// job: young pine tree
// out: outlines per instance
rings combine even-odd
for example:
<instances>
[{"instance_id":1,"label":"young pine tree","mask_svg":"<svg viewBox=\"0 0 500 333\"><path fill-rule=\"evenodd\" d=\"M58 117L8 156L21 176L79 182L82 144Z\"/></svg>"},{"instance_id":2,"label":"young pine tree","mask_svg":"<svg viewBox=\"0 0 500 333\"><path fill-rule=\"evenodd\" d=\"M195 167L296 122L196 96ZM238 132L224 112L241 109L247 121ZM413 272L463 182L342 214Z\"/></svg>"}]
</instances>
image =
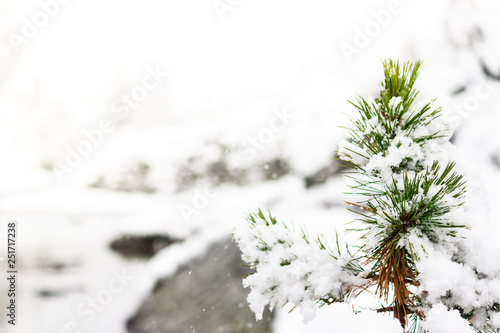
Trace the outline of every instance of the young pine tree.
<instances>
[{"instance_id":1,"label":"young pine tree","mask_svg":"<svg viewBox=\"0 0 500 333\"><path fill-rule=\"evenodd\" d=\"M455 327L450 332L500 332L500 289L499 285L500 267L486 269L471 252L468 236L470 215L464 207L466 188L462 175L457 172L452 156L451 131L441 119L442 111L431 101L425 104L417 101L418 93L414 86L419 74L420 62L401 64L397 61L390 60L383 63L383 78L379 95L369 100L359 96L353 104L359 115L351 120L350 139L340 142L338 156L349 166L350 191L356 199L348 203L352 211L357 214L355 230L363 246L341 246L339 242L332 248L320 237L312 241L304 231L297 232L260 210L248 217L248 224L235 230L235 237L243 254L243 259L256 271L244 279L244 285L252 289L247 300L259 319L266 305L281 307L289 303L301 311L305 319L313 318L316 307L349 300L353 297L365 292L372 292L378 297L381 305L370 309L381 314L390 313L398 320L405 332L448 332L441 327Z\"/></svg>"}]
</instances>

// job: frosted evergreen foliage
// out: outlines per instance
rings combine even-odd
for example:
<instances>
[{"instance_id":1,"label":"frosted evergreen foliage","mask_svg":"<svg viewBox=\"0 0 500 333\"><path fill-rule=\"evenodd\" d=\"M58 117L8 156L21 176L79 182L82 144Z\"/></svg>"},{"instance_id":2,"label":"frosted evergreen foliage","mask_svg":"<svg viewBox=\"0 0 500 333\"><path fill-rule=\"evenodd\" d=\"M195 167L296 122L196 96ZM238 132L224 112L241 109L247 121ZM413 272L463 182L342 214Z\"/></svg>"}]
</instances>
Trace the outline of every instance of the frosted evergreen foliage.
<instances>
[{"instance_id":1,"label":"frosted evergreen foliage","mask_svg":"<svg viewBox=\"0 0 500 333\"><path fill-rule=\"evenodd\" d=\"M324 241L311 242L303 231L297 233L271 216L266 216L260 211L249 216L249 223L235 231L235 237L243 253L243 259L256 271L243 281L251 290L248 301L259 319L266 304L280 307L290 303L301 310L306 320L314 316L314 306L350 301L350 297L369 291L378 296L381 306L370 309L382 315L389 312L398 320L405 332L500 332L500 263L489 264L496 258L467 238L471 235L472 213L465 206L466 187L463 177L457 170L453 157L454 146L450 143L451 131L441 120L441 109L432 101L423 104L417 100L418 91L413 87L419 74L420 62L403 64L391 60L384 62L384 75L379 96L367 99L359 96L353 104L359 115L351 119L350 139L340 142L338 155L352 170L346 174L351 180L350 191L358 201L349 203L352 211L357 214L355 231L364 244L359 247L340 246L338 241L333 251Z\"/></svg>"},{"instance_id":2,"label":"frosted evergreen foliage","mask_svg":"<svg viewBox=\"0 0 500 333\"><path fill-rule=\"evenodd\" d=\"M281 307L289 303L300 309L305 319L308 320L314 317L315 304L325 304L344 301L351 291L353 285L361 285L366 281L358 276L363 270L352 256L347 247L343 252L339 246L334 250L327 248L324 242L319 239L312 243L303 231L299 233L289 229L286 225L278 223L270 213L267 218L260 209L258 213L249 215L249 228L240 228L235 234L243 254L243 259L256 269L256 273L245 278L243 282L246 287L252 287L248 299L251 308L256 314L257 318L261 319L265 304Z\"/></svg>"}]
</instances>

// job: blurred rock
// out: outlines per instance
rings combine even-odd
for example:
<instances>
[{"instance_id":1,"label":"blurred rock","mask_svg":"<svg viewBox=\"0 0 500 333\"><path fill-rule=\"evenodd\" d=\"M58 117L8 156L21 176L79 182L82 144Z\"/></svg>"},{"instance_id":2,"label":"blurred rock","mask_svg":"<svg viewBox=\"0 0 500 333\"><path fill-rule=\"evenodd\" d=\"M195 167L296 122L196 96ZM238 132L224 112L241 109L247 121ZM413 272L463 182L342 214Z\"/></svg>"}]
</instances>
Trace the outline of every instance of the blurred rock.
<instances>
[{"instance_id":1,"label":"blurred rock","mask_svg":"<svg viewBox=\"0 0 500 333\"><path fill-rule=\"evenodd\" d=\"M304 178L305 183L305 187L308 188L323 184L329 179L333 177L338 176L342 174L342 172L348 172L354 166L349 162L341 160L336 153L332 158L331 163L321 168L314 173Z\"/></svg>"},{"instance_id":2,"label":"blurred rock","mask_svg":"<svg viewBox=\"0 0 500 333\"><path fill-rule=\"evenodd\" d=\"M261 170L263 170L263 176L265 180L274 180L286 175L292 171L289 163L285 160L278 157L265 163L261 166Z\"/></svg>"},{"instance_id":3,"label":"blurred rock","mask_svg":"<svg viewBox=\"0 0 500 333\"><path fill-rule=\"evenodd\" d=\"M44 257L37 263L36 269L47 272L50 272L56 274L61 273L67 270L81 267L83 263L80 258L58 258L60 259L52 258L48 259Z\"/></svg>"},{"instance_id":4,"label":"blurred rock","mask_svg":"<svg viewBox=\"0 0 500 333\"><path fill-rule=\"evenodd\" d=\"M490 156L491 162L497 169L500 169L500 152L496 152L498 153L495 153Z\"/></svg>"},{"instance_id":5,"label":"blurred rock","mask_svg":"<svg viewBox=\"0 0 500 333\"><path fill-rule=\"evenodd\" d=\"M261 161L256 160L248 162L248 166L242 166L231 162L233 154L238 154L238 148L234 147L229 147L219 143L211 143L207 145L207 150L214 151L216 156L204 156L203 154L191 157L178 167L176 178L177 190L179 192L191 189L202 184L214 187L226 183L231 183L242 186L255 182L279 179L281 177L291 172L291 168L286 160L280 157L271 157L270 159Z\"/></svg>"},{"instance_id":6,"label":"blurred rock","mask_svg":"<svg viewBox=\"0 0 500 333\"><path fill-rule=\"evenodd\" d=\"M500 73L496 73L491 69L490 69L484 61L485 60L481 60L480 62L482 70L482 71L487 77L492 79L495 80L500 80Z\"/></svg>"},{"instance_id":7,"label":"blurred rock","mask_svg":"<svg viewBox=\"0 0 500 333\"><path fill-rule=\"evenodd\" d=\"M304 179L306 189L307 188L313 187L322 184L326 182L326 180L333 176L337 174L339 168L333 163L329 165L324 167L323 167L314 173L314 174L307 176Z\"/></svg>"},{"instance_id":8,"label":"blurred rock","mask_svg":"<svg viewBox=\"0 0 500 333\"><path fill-rule=\"evenodd\" d=\"M180 270L175 276L158 282L148 299L143 303L137 313L127 323L128 333L215 333L219 332L240 333L263 333L272 332L272 313L266 312L263 319L257 322L254 314L249 308L246 301L248 290L243 289L241 279L251 271L242 265L239 249L231 239L213 245L203 259L195 260Z\"/></svg>"},{"instance_id":9,"label":"blurred rock","mask_svg":"<svg viewBox=\"0 0 500 333\"><path fill-rule=\"evenodd\" d=\"M125 257L130 258L150 258L159 251L173 243L181 241L180 240L166 235L156 235L134 236L126 235L114 241L110 244L110 248Z\"/></svg>"},{"instance_id":10,"label":"blurred rock","mask_svg":"<svg viewBox=\"0 0 500 333\"><path fill-rule=\"evenodd\" d=\"M98 178L95 182L91 184L91 187L123 192L136 192L153 193L158 190L150 184L154 183L148 178L152 168L147 164L142 162L133 162L125 166L123 170L120 170L112 175L102 176Z\"/></svg>"},{"instance_id":11,"label":"blurred rock","mask_svg":"<svg viewBox=\"0 0 500 333\"><path fill-rule=\"evenodd\" d=\"M42 288L36 291L36 295L40 298L60 298L72 293L82 293L84 289L80 286L76 286L74 287L65 289L59 288Z\"/></svg>"}]
</instances>

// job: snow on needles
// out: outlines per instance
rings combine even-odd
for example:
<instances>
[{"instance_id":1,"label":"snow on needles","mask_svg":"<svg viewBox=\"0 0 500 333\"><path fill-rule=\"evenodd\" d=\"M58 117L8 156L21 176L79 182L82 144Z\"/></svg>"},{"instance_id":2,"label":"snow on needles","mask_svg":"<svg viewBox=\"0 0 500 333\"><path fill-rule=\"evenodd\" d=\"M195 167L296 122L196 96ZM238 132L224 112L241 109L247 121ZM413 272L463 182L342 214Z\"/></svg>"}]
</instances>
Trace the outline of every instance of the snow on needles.
<instances>
[{"instance_id":1,"label":"snow on needles","mask_svg":"<svg viewBox=\"0 0 500 333\"><path fill-rule=\"evenodd\" d=\"M312 244L304 232L294 232L271 216L267 217L261 211L250 216L246 227L236 228L235 237L242 251L244 260L256 271L244 280L244 286L252 288L247 301L259 320L266 305L282 307L289 303L298 308L307 322L315 316L315 306L348 301L349 295L359 295L373 286L380 303L367 309L374 310L373 314L391 312L408 333L481 332L493 332L500 328L500 267L495 249L499 246L484 246L483 241L489 239L493 245L499 243L487 232L495 229L475 220L484 218L479 205L466 201L465 179L454 163L454 147L450 140L452 133L447 124L441 120L442 110L432 102L424 103L415 100L418 92L413 86L418 74L420 62L403 64L390 60L384 63L385 77L379 97L366 99L359 97L354 105L358 112L358 118L351 118L350 139L340 142L338 156L350 164L353 170L349 175L351 191L360 198L351 205L358 208L358 226L352 229L361 232L359 239L364 242L353 257L348 248L342 253L339 244L333 252L320 239Z\"/></svg>"},{"instance_id":2,"label":"snow on needles","mask_svg":"<svg viewBox=\"0 0 500 333\"><path fill-rule=\"evenodd\" d=\"M441 110L432 103L417 105L411 96L412 82L404 74L400 77L386 70L386 80L379 98L359 99L357 108L362 119L352 119L351 142L344 140L339 147L339 158L354 164L360 176L352 187L354 191L367 196L366 210L371 211L361 221L367 223L367 249L376 249L373 253L377 253L379 245L394 235L394 230L401 227L396 248L403 248L410 257L412 268L418 275L413 283L419 306L422 310L423 329L429 333L454 332L473 332L472 327L482 332L491 332L500 328L500 269L493 245L485 246L484 241L489 240L488 244L498 244L491 236L494 226L485 227L485 221L479 205L469 205L465 199L465 182L460 174L454 171L454 145L450 142L451 132L448 125L441 120ZM396 92L405 98L397 96L389 97ZM394 81L401 84L391 85ZM409 83L408 89L403 87Z\"/></svg>"},{"instance_id":3,"label":"snow on needles","mask_svg":"<svg viewBox=\"0 0 500 333\"><path fill-rule=\"evenodd\" d=\"M247 300L251 308L256 314L256 319L261 319L265 307L268 303L272 307L282 307L289 303L293 305L299 309L305 321L313 320L318 302L329 303L342 301L349 292L352 285L361 285L365 280L357 276L359 272L350 265L352 258L348 253L341 253L340 248L335 254L320 243L312 245L304 233L300 234L279 223L271 216L267 219L260 210L257 214L250 216L250 222L241 227L236 229L235 238L241 249L243 259L257 270L243 280L244 286L252 288Z\"/></svg>"}]
</instances>

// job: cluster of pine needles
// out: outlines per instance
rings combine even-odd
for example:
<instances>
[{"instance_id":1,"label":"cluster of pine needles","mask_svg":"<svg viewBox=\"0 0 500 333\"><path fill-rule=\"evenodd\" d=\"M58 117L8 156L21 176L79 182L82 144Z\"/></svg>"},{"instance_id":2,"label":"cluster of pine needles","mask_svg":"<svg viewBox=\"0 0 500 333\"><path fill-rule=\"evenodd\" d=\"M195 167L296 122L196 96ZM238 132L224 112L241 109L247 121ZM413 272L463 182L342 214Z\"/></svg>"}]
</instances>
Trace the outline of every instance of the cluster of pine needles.
<instances>
[{"instance_id":1,"label":"cluster of pine needles","mask_svg":"<svg viewBox=\"0 0 500 333\"><path fill-rule=\"evenodd\" d=\"M401 246L401 240L411 232L426 237L432 242L438 242L443 231L448 236L455 237L459 228L466 228L466 225L456 225L447 219L447 215L454 207L462 205L465 191L465 185L461 175L454 171L455 163L451 161L443 167L436 161L429 166L427 161L405 159L397 166L391 167L393 175L392 181L383 180L381 175L376 171L367 171L364 164L355 162L360 155L365 162L376 155L385 156L394 138L402 133L412 137L412 144L423 146L428 141L446 137L446 133L442 130L419 137L411 135L417 128L428 125L441 116L441 108L433 109L431 102L419 108L414 108L413 104L418 93L414 86L421 62L402 64L391 60L383 63L384 69L384 78L379 96L370 102L361 97L357 97L357 103L351 103L358 110L359 118L351 118L352 128L348 128L351 136L350 143L357 148L346 148L347 153L340 157L354 170L347 173L353 182L351 186L352 192L365 198L361 202L347 203L355 207L352 211L360 215L357 221L361 222L359 228L353 230L364 232L360 239L367 240L375 237L379 240L375 246L364 245L360 248L365 258L363 265L370 271L367 275L368 283L360 288L364 290L376 285L376 294L388 305L379 309L378 312L392 312L404 328L410 325L409 332L417 332L419 328L418 322L424 318L420 297L412 293L419 285L418 273L415 262L418 258L411 243L406 246ZM372 124L374 119L379 126L375 129ZM450 198L454 199L456 203L449 203Z\"/></svg>"},{"instance_id":2,"label":"cluster of pine needles","mask_svg":"<svg viewBox=\"0 0 500 333\"><path fill-rule=\"evenodd\" d=\"M350 252L349 245L342 252L337 238L337 247L331 250L320 237L314 242L322 250L327 250L335 260L345 253L351 258L342 268L352 276L363 277L361 285L346 285L338 295L327 295L316 302L321 306L346 301L353 295L373 289L381 304L375 311L392 313L408 333L422 333L421 323L424 319L425 291L416 292L420 284L417 264L420 256L427 254L420 240L424 239L426 244L436 244L446 241L454 242L460 230L469 227L452 222L449 214L463 204L466 188L462 175L455 171L455 163L445 156L434 162L432 149L441 145L449 145L450 134L447 125L439 122L443 111L432 102L425 104L415 103L418 93L414 86L419 74L420 62L402 64L397 61L390 60L383 62L384 77L379 95L373 99L367 100L359 96L352 104L357 110L357 116L350 118L353 127L346 128L350 134L349 142L339 149L339 157L348 169L345 174L351 179L350 192L360 198L355 202L348 202L351 211L357 214L357 227L350 229L360 233L359 237L361 244L357 246L355 252ZM367 167L372 158L379 163L393 151L401 147L401 139L408 144L399 151L401 160L398 165L382 164L385 172L372 166ZM249 221L252 228L263 222L267 226L276 226L277 220L270 214L267 218L261 210L249 216ZM259 247L263 251L271 251L271 246L260 239ZM313 244L302 228L300 234L307 244ZM256 268L260 263L252 261L251 267ZM420 241L414 243L416 236ZM288 261L280 265L289 265Z\"/></svg>"}]
</instances>

